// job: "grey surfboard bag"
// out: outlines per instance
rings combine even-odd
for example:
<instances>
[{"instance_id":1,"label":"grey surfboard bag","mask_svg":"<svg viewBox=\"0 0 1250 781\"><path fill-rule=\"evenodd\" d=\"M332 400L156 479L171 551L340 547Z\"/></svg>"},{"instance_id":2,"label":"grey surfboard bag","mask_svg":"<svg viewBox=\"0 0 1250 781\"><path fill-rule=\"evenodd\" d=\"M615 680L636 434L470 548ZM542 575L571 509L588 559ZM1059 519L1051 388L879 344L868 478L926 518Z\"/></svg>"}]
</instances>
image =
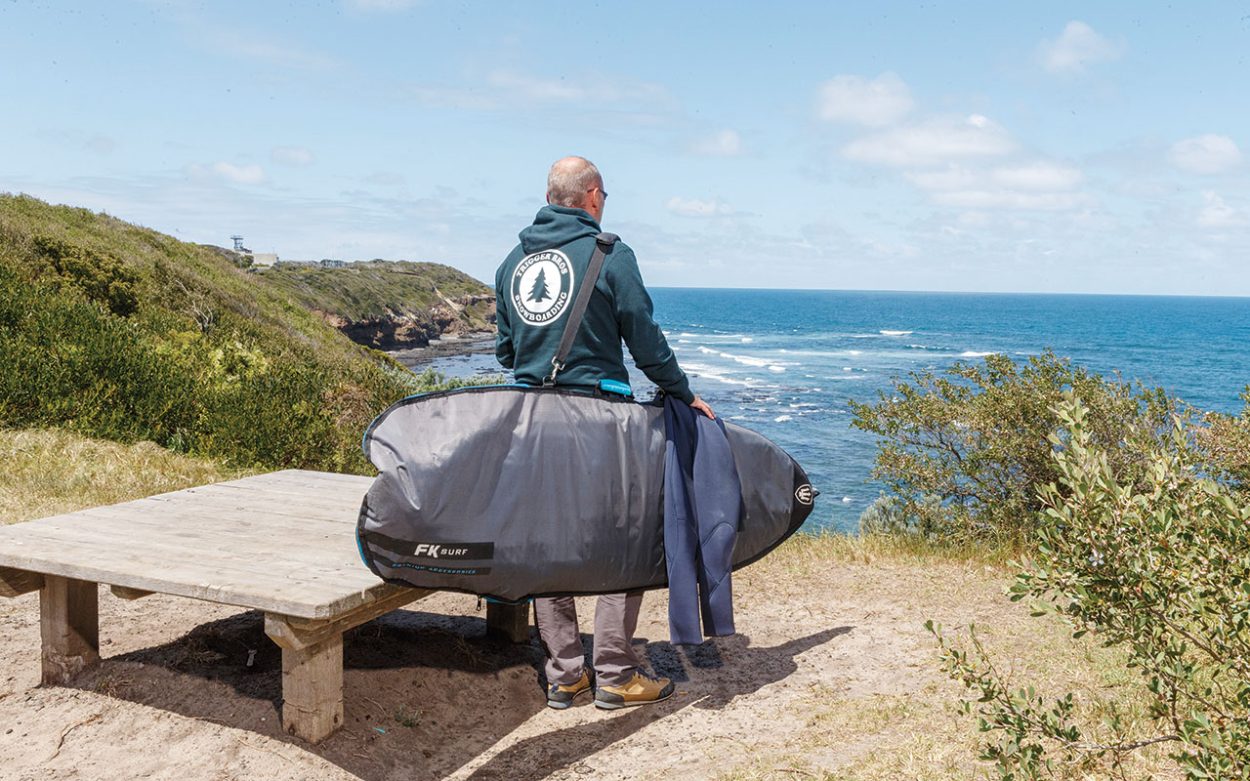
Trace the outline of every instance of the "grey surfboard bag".
<instances>
[{"instance_id":1,"label":"grey surfboard bag","mask_svg":"<svg viewBox=\"0 0 1250 781\"><path fill-rule=\"evenodd\" d=\"M662 404L566 388L505 385L430 393L401 400L382 413L365 432L364 453L380 472L362 502L357 535L362 560L385 581L425 588L466 592L511 602L534 596L587 595L666 587L667 575L663 534L665 430ZM727 433L742 489L742 518L733 557L735 569L759 559L795 532L810 514L815 493L804 471L786 452L756 432L726 422Z\"/></svg>"}]
</instances>

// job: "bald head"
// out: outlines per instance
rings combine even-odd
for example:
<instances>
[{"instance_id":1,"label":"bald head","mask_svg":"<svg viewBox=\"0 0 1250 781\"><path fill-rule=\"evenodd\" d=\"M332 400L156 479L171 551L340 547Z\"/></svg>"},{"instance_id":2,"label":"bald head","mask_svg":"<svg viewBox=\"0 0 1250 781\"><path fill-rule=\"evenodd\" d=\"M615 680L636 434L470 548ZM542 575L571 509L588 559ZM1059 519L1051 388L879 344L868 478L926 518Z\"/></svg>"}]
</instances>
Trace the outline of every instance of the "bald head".
<instances>
[{"instance_id":1,"label":"bald head","mask_svg":"<svg viewBox=\"0 0 1250 781\"><path fill-rule=\"evenodd\" d=\"M570 156L556 161L551 167L548 178L547 195L547 203L566 207L587 209L587 204L593 200L591 190L597 189L602 190L603 180L596 166L584 157Z\"/></svg>"}]
</instances>

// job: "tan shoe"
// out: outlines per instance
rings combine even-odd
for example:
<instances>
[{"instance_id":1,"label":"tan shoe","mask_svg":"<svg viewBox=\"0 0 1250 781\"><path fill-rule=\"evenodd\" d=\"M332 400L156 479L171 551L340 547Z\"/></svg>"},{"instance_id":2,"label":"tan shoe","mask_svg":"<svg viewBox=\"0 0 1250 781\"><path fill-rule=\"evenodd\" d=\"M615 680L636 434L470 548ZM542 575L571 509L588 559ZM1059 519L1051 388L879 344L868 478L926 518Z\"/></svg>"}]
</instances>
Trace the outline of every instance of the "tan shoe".
<instances>
[{"instance_id":1,"label":"tan shoe","mask_svg":"<svg viewBox=\"0 0 1250 781\"><path fill-rule=\"evenodd\" d=\"M602 709L616 709L659 702L668 698L675 690L675 685L667 678L651 678L637 671L628 682L619 686L601 686L596 689L595 706Z\"/></svg>"},{"instance_id":2,"label":"tan shoe","mask_svg":"<svg viewBox=\"0 0 1250 781\"><path fill-rule=\"evenodd\" d=\"M573 684L567 685L554 684L549 687L547 693L547 706L556 709L566 709L571 706L576 696L591 689L591 680L588 672L584 667L580 679Z\"/></svg>"}]
</instances>

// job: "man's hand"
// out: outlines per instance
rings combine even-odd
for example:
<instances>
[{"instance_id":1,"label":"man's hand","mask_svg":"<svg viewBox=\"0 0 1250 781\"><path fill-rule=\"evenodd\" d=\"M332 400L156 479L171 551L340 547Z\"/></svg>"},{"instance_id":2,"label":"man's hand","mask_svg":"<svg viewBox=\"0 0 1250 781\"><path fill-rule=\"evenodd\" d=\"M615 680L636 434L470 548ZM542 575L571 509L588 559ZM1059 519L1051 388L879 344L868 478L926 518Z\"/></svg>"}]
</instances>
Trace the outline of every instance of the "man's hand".
<instances>
[{"instance_id":1,"label":"man's hand","mask_svg":"<svg viewBox=\"0 0 1250 781\"><path fill-rule=\"evenodd\" d=\"M703 414L709 418L715 420L715 415L711 407L704 401L700 397L696 395L693 401L690 405L691 408Z\"/></svg>"}]
</instances>

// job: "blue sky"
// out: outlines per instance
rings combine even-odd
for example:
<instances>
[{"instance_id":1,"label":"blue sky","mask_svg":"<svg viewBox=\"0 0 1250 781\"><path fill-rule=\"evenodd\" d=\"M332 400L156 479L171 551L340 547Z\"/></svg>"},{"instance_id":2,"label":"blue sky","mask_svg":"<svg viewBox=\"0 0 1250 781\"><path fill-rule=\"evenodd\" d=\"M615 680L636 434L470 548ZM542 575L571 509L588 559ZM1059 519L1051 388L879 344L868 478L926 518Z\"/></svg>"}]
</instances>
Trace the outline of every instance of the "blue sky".
<instances>
[{"instance_id":1,"label":"blue sky","mask_svg":"<svg viewBox=\"0 0 1250 781\"><path fill-rule=\"evenodd\" d=\"M486 281L543 201L546 168L562 154L585 154L604 171L609 198L604 225L635 247L649 285L689 286L1250 295L1250 8L1243 3L814 3L451 3L360 0L315 2L0 2L0 189L100 210L193 241L224 244L241 232L251 248L293 259L384 257L448 262Z\"/></svg>"}]
</instances>

